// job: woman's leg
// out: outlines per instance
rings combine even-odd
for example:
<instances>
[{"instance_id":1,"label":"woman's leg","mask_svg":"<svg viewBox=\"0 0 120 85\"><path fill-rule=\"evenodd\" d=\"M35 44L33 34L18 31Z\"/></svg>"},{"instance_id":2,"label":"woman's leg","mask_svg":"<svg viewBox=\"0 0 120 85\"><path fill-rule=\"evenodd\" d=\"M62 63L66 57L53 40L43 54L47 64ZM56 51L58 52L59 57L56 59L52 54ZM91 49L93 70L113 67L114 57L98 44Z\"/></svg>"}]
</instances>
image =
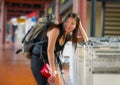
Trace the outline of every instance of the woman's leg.
<instances>
[{"instance_id":1,"label":"woman's leg","mask_svg":"<svg viewBox=\"0 0 120 85\"><path fill-rule=\"evenodd\" d=\"M38 58L37 56L33 54L31 61L31 66L32 72L35 78L38 85L47 85L47 80L41 73L40 75L40 70L44 63L43 62L40 58L39 60L39 56Z\"/></svg>"}]
</instances>

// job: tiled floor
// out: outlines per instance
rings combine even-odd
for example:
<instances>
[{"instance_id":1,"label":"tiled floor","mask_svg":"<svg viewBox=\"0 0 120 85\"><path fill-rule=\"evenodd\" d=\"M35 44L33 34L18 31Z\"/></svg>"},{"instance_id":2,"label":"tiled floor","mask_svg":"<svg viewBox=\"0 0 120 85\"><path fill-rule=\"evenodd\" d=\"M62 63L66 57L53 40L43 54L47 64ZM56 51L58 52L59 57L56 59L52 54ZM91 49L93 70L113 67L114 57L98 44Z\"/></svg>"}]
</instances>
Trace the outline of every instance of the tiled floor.
<instances>
[{"instance_id":1,"label":"tiled floor","mask_svg":"<svg viewBox=\"0 0 120 85\"><path fill-rule=\"evenodd\" d=\"M15 45L9 44L8 44L4 46L0 45L0 85L36 85L34 78L31 72L30 65L30 61L19 55L16 55L15 53L16 47L13 46Z\"/></svg>"},{"instance_id":2,"label":"tiled floor","mask_svg":"<svg viewBox=\"0 0 120 85\"><path fill-rule=\"evenodd\" d=\"M0 85L36 85L36 83L33 76L31 72L30 65L30 60L29 60L25 58L20 55L16 55L15 53L16 51L20 46L21 45L17 43L14 45L10 43L7 43L7 44L3 46L0 43ZM68 72L68 67L64 66L64 72L65 76L63 77L67 78Z\"/></svg>"}]
</instances>

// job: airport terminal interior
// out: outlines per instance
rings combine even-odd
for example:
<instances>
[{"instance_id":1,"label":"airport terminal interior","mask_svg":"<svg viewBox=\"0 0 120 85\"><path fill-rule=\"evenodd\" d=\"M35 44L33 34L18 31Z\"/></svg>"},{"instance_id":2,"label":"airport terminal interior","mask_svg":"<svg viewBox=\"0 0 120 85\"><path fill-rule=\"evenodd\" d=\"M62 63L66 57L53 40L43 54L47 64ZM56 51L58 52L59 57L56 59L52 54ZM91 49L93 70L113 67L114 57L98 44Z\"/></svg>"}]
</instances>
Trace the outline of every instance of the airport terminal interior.
<instances>
[{"instance_id":1,"label":"airport terminal interior","mask_svg":"<svg viewBox=\"0 0 120 85\"><path fill-rule=\"evenodd\" d=\"M23 38L27 32L32 26L36 24L39 19L40 18L49 14L51 14L55 15L57 22L57 23L61 23L64 19L67 14L71 12L77 13L79 16L82 24L89 38L89 42L87 43L84 42L84 40L81 44L78 38L78 41L76 51L72 46L72 42L68 41L65 46L62 54L60 58L63 66L63 73L62 75L64 79L66 84L62 84L65 85L120 85L120 0L0 0L0 85L37 85L35 80L32 74L31 69L30 63L31 61L23 56L22 53L16 55L16 51L20 48L22 48L23 44L21 42ZM78 32L78 36L81 36L80 32Z\"/></svg>"}]
</instances>

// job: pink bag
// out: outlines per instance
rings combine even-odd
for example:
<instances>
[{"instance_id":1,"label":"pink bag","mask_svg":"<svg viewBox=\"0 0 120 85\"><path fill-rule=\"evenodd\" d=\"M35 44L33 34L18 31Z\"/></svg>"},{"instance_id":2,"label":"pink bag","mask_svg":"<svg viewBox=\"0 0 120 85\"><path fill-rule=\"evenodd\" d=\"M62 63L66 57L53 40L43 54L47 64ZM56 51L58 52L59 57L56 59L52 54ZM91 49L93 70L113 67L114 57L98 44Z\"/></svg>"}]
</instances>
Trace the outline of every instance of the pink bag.
<instances>
[{"instance_id":1,"label":"pink bag","mask_svg":"<svg viewBox=\"0 0 120 85\"><path fill-rule=\"evenodd\" d=\"M45 63L41 69L40 68L40 73L47 78L49 78L51 75L49 69L50 71L50 67L48 63Z\"/></svg>"}]
</instances>

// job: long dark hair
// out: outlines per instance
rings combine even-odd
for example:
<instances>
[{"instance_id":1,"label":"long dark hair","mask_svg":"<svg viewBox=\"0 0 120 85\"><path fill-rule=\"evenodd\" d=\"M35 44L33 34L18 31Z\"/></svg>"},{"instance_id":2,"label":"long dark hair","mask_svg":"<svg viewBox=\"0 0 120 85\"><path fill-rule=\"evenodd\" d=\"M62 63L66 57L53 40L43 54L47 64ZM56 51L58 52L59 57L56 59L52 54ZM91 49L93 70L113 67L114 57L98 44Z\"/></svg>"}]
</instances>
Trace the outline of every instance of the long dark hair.
<instances>
[{"instance_id":1,"label":"long dark hair","mask_svg":"<svg viewBox=\"0 0 120 85\"><path fill-rule=\"evenodd\" d=\"M79 16L75 13L69 13L66 17L64 21L64 22L70 17L74 18L76 21L76 26L72 33L71 38L74 45L75 43L75 49L77 46L77 35L79 27L80 20Z\"/></svg>"}]
</instances>

